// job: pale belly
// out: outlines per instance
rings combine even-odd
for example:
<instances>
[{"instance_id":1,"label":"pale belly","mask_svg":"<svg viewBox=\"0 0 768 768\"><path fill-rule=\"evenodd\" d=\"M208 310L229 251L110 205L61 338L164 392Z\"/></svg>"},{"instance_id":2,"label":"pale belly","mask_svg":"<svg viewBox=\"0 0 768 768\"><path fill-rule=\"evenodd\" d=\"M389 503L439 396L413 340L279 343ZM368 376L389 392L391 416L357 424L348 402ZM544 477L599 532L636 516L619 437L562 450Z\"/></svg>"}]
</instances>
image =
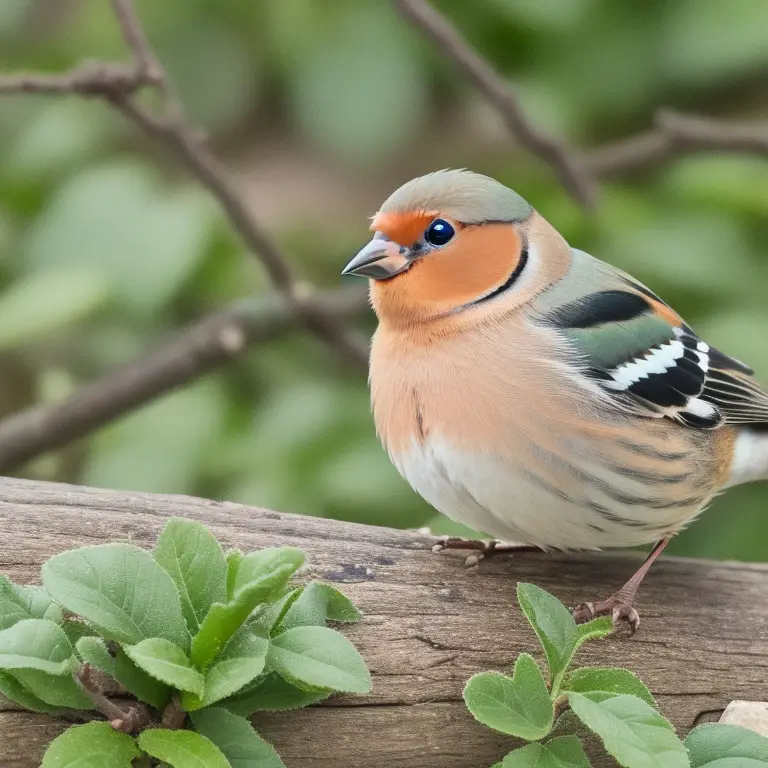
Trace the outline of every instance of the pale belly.
<instances>
[{"instance_id":1,"label":"pale belly","mask_svg":"<svg viewBox=\"0 0 768 768\"><path fill-rule=\"evenodd\" d=\"M582 455L579 465L547 466L547 479L509 459L502 461L494 456L457 449L437 433L432 433L423 443L414 439L410 448L392 455L395 465L412 487L438 510L449 517L485 534L504 540L556 549L595 549L636 546L653 542L677 532L703 508L713 494L705 488L693 489L689 478L680 478L686 489L675 488L675 477L665 478L663 483L649 483L648 478L632 477L590 460L589 454Z\"/></svg>"}]
</instances>

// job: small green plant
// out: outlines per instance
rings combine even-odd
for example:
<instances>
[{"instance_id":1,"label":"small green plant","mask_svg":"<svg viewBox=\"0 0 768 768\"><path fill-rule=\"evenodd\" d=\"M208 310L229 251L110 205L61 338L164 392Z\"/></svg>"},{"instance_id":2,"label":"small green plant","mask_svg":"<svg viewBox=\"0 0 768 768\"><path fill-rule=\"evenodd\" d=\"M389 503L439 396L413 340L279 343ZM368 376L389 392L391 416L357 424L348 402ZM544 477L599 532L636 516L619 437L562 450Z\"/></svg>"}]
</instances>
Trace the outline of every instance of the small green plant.
<instances>
[{"instance_id":1,"label":"small green plant","mask_svg":"<svg viewBox=\"0 0 768 768\"><path fill-rule=\"evenodd\" d=\"M543 649L548 671L548 682L532 655L522 653L516 661L511 677L497 672L484 672L471 677L464 690L464 699L469 710L478 721L493 729L532 743L514 750L492 768L589 768L590 764L579 737L566 732L576 726L576 718L600 739L606 751L624 768L768 768L768 739L744 728L722 724L705 724L694 729L683 742L678 738L671 723L661 715L649 689L629 670L618 668L571 668L578 649L589 640L607 637L613 630L611 618L601 618L582 625L576 625L569 610L552 595L534 585L520 583L518 587L518 599L521 609L537 635Z\"/></svg>"},{"instance_id":2,"label":"small green plant","mask_svg":"<svg viewBox=\"0 0 768 768\"><path fill-rule=\"evenodd\" d=\"M190 520L172 519L161 533L152 553L128 544L90 546L58 554L42 566L42 586L19 586L0 576L0 693L34 712L71 714L73 710L97 710L106 718L71 727L48 746L41 768L88 766L123 768L161 764L175 768L279 768L284 765L271 745L260 738L247 718L255 712L294 709L322 700L335 691L366 693L372 688L370 674L358 651L342 634L326 626L327 621L352 622L361 616L349 599L331 586L315 582L291 587L290 580L304 562L304 553L292 547L269 548L245 554L233 550L226 554L207 528ZM134 697L127 702L108 697L117 691Z\"/></svg>"}]
</instances>

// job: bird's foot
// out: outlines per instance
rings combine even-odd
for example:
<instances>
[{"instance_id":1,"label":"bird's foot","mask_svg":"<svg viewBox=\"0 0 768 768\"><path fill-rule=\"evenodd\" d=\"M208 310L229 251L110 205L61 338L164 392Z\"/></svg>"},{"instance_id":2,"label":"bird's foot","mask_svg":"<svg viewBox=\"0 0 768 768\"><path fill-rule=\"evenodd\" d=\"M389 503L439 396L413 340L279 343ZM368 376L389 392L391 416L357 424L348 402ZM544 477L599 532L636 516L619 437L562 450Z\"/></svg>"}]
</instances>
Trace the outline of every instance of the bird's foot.
<instances>
[{"instance_id":1,"label":"bird's foot","mask_svg":"<svg viewBox=\"0 0 768 768\"><path fill-rule=\"evenodd\" d=\"M640 623L640 617L638 612L627 599L617 593L607 599L597 603L585 602L577 605L573 612L573 616L577 624L581 624L601 616L611 616L613 623L615 635L625 635L631 637L636 633Z\"/></svg>"},{"instance_id":2,"label":"bird's foot","mask_svg":"<svg viewBox=\"0 0 768 768\"><path fill-rule=\"evenodd\" d=\"M465 567L474 567L481 561L495 554L503 552L538 550L538 548L494 540L489 541L466 539L455 537L445 537L431 548L435 554L447 549L466 550L474 550L466 558L464 563Z\"/></svg>"}]
</instances>

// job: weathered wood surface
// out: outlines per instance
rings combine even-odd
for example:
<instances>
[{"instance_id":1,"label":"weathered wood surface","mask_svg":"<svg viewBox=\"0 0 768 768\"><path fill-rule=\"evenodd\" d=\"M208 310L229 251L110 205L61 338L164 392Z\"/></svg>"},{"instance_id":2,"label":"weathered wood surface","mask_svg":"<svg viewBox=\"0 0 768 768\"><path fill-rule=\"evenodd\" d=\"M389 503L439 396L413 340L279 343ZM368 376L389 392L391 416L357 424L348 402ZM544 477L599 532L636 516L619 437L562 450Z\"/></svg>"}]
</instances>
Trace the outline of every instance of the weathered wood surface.
<instances>
[{"instance_id":1,"label":"weathered wood surface","mask_svg":"<svg viewBox=\"0 0 768 768\"><path fill-rule=\"evenodd\" d=\"M515 742L475 723L460 700L463 684L475 671L506 668L521 651L536 648L535 639L515 604L516 581L533 581L570 604L604 595L626 578L638 563L637 553L588 555L520 553L483 562L477 570L464 569L459 554L430 552L435 539L417 533L329 521L192 498L125 493L0 478L0 571L21 582L34 582L46 557L79 545L122 540L149 547L170 515L194 518L206 523L223 543L247 550L272 545L295 544L309 553L308 576L338 583L366 614L363 623L345 630L361 651L373 673L374 690L371 696L337 696L321 706L254 720L264 736L274 742L289 768L361 768L372 765L402 768L482 768L499 759ZM768 566L666 558L654 568L641 595L642 627L634 640L609 640L587 647L582 663L628 665L648 683L667 715L683 733L699 722L717 719L730 701L768 699ZM49 717L9 710L0 713L0 767L19 768L38 766L44 746L64 725Z\"/></svg>"}]
</instances>

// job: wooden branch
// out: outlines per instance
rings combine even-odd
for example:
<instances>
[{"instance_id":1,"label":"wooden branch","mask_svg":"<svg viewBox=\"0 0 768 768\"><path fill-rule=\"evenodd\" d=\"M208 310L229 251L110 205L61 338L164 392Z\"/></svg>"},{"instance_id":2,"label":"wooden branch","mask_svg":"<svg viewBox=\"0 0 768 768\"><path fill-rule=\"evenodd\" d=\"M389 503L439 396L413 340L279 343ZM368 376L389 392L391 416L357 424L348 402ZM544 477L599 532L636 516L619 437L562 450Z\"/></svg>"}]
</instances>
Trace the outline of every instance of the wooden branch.
<instances>
[{"instance_id":1,"label":"wooden branch","mask_svg":"<svg viewBox=\"0 0 768 768\"><path fill-rule=\"evenodd\" d=\"M43 560L70 547L121 540L149 547L169 516L179 515L203 521L225 545L249 549L289 543L307 551L310 565L306 575L340 585L366 614L361 624L343 629L361 651L373 673L374 690L371 696L334 696L325 704L295 712L255 717L255 725L278 749L289 768L353 768L371 764L412 768L485 768L511 749L515 742L474 722L461 701L462 686L473 673L487 669L505 670L520 652L535 650L537 643L515 604L515 582L529 580L556 594L568 604L607 594L635 569L639 554L580 555L521 553L484 561L477 569L465 570L461 554L430 552L436 539L415 533L299 516L194 498L115 492L0 478L0 571L21 582L36 581ZM702 720L715 719L731 700L764 700L768 678L768 566L666 558L652 571L639 600L644 623L633 640L609 640L589 645L581 657L583 664L628 666L649 684L665 713L683 733ZM6 768L36 768L46 743L66 726L61 721L8 706L0 714L0 764Z\"/></svg>"}]
</instances>

